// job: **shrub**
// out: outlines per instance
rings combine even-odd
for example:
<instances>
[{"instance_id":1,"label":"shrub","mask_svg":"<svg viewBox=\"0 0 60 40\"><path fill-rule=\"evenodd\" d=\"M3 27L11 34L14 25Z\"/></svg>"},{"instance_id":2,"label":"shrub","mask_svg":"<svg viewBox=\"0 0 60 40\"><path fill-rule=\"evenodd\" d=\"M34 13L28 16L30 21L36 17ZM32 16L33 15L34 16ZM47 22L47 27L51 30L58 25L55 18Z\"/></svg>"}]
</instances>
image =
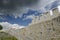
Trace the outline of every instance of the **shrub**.
<instances>
[{"instance_id":1,"label":"shrub","mask_svg":"<svg viewBox=\"0 0 60 40\"><path fill-rule=\"evenodd\" d=\"M0 24L0 30L4 29L3 28Z\"/></svg>"}]
</instances>

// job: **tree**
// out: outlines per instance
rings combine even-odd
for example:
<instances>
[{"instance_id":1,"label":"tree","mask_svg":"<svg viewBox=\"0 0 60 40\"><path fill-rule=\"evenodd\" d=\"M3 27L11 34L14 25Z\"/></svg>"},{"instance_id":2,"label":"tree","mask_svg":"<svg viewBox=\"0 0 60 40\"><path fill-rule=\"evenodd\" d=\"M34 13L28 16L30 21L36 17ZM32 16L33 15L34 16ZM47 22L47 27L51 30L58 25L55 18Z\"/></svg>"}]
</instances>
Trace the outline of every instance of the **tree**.
<instances>
[{"instance_id":1,"label":"tree","mask_svg":"<svg viewBox=\"0 0 60 40\"><path fill-rule=\"evenodd\" d=\"M0 30L4 29L3 28L0 24Z\"/></svg>"}]
</instances>

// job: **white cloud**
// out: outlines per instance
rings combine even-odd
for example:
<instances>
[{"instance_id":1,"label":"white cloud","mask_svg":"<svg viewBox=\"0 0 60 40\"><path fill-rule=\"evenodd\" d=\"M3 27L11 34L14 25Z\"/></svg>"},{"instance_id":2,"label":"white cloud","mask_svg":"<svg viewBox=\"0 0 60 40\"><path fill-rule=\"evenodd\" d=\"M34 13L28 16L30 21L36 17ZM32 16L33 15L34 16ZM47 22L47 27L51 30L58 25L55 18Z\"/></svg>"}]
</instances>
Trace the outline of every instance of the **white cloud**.
<instances>
[{"instance_id":1,"label":"white cloud","mask_svg":"<svg viewBox=\"0 0 60 40\"><path fill-rule=\"evenodd\" d=\"M20 29L25 27L26 26L21 26L17 24L11 24L7 22L0 22L0 26L1 24L3 26L3 30L10 29L10 28L15 29Z\"/></svg>"},{"instance_id":2,"label":"white cloud","mask_svg":"<svg viewBox=\"0 0 60 40\"><path fill-rule=\"evenodd\" d=\"M26 13L29 9L31 9L39 11L41 9L43 10L41 11L46 11L44 7L45 6L48 4L51 4L49 3L53 2L57 0L39 0L37 4L29 6L24 6L20 7L14 12L11 14L15 16L16 19L18 16L21 17L22 13ZM1 23L0 24L2 24L3 25L5 29L7 29L13 27L14 29L14 27L19 28L21 26L17 24L11 24L7 22L3 22ZM27 16L25 19L31 18L32 19L36 17L33 15L29 15L31 16ZM11 13L6 13L9 14ZM5 15L5 14L4 13L4 15ZM14 26L12 26L12 25L13 25ZM7 26L8 26L8 27L7 28Z\"/></svg>"},{"instance_id":3,"label":"white cloud","mask_svg":"<svg viewBox=\"0 0 60 40\"><path fill-rule=\"evenodd\" d=\"M32 19L36 17L33 15L29 15L31 16L27 16L25 19L31 18Z\"/></svg>"}]
</instances>

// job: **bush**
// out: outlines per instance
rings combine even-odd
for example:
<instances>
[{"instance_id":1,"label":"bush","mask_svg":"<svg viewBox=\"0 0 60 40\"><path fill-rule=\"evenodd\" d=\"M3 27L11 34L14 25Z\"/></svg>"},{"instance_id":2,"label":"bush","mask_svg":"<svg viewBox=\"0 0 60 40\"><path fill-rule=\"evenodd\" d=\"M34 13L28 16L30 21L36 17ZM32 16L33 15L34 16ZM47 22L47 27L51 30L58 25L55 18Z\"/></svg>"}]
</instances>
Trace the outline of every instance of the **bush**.
<instances>
[{"instance_id":1,"label":"bush","mask_svg":"<svg viewBox=\"0 0 60 40\"><path fill-rule=\"evenodd\" d=\"M14 37L4 37L6 38L2 37L4 38L0 38L2 40L18 40Z\"/></svg>"},{"instance_id":2,"label":"bush","mask_svg":"<svg viewBox=\"0 0 60 40\"><path fill-rule=\"evenodd\" d=\"M4 29L3 28L0 24L0 30Z\"/></svg>"}]
</instances>

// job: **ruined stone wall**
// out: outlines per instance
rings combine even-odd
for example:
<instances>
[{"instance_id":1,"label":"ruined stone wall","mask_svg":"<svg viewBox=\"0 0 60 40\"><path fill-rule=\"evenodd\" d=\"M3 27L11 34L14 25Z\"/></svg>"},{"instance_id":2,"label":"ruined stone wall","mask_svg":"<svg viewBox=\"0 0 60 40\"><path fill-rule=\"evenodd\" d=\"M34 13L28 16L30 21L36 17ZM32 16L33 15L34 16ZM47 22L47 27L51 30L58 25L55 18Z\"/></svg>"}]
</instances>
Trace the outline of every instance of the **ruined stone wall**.
<instances>
[{"instance_id":1,"label":"ruined stone wall","mask_svg":"<svg viewBox=\"0 0 60 40\"><path fill-rule=\"evenodd\" d=\"M56 8L52 10L53 15L50 14L50 11L47 12L41 15L40 17L38 16L32 20L32 23L30 25L36 24L44 21L50 20L54 18L59 16L60 14L59 10L57 9L59 8ZM40 19L40 20L39 21L39 19Z\"/></svg>"},{"instance_id":2,"label":"ruined stone wall","mask_svg":"<svg viewBox=\"0 0 60 40\"><path fill-rule=\"evenodd\" d=\"M26 28L20 30L20 35L22 40L60 40L60 16L58 17L53 19L49 21L44 22L33 25L30 26Z\"/></svg>"},{"instance_id":3,"label":"ruined stone wall","mask_svg":"<svg viewBox=\"0 0 60 40\"><path fill-rule=\"evenodd\" d=\"M20 40L60 40L60 16L56 17L56 18L43 22L37 24L31 25L28 27L17 30L11 29L7 31L9 34L13 35L19 39Z\"/></svg>"},{"instance_id":4,"label":"ruined stone wall","mask_svg":"<svg viewBox=\"0 0 60 40\"><path fill-rule=\"evenodd\" d=\"M60 40L60 14L57 9L54 9L53 12L54 12L54 15L52 16L48 13L45 14L42 16L40 21L37 21L37 23L34 23L34 24L29 25L28 27L25 28L22 28L22 29L17 29L16 31L15 29L9 29L9 30L5 31L10 34L16 37L16 38L18 38L18 40ZM45 19L44 19L45 16ZM43 19L43 20L42 19ZM40 22L41 21L41 22Z\"/></svg>"}]
</instances>

